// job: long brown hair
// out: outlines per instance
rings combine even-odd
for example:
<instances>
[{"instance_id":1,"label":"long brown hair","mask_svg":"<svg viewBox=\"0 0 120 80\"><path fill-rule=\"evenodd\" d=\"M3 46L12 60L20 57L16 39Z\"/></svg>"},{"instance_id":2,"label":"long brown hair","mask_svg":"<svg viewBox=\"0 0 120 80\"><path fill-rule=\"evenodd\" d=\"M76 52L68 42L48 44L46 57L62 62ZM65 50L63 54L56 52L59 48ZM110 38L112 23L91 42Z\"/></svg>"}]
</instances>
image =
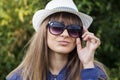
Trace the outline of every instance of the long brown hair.
<instances>
[{"instance_id":1,"label":"long brown hair","mask_svg":"<svg viewBox=\"0 0 120 80\"><path fill-rule=\"evenodd\" d=\"M23 78L23 80L46 80L48 72L49 65L48 50L49 50L47 44L47 37L46 39L47 33L46 35L47 31L47 27L48 21L53 20L63 22L67 25L68 24L78 24L82 26L83 25L80 19L76 16L70 13L64 12L61 12L53 14L45 19L41 25L38 31L39 32L36 32L30 41L30 45L28 49L25 57L19 66L13 71L8 75L8 77L15 73L15 72L19 72ZM68 62L67 65L66 63L67 69L69 69L68 73L66 73L67 75L67 79L65 80L80 80L80 73L83 68L82 69L82 64L81 64L77 54L76 46L75 49L71 52L69 54L68 58ZM104 71L105 72L104 68L100 66ZM97 63L96 61L95 65Z\"/></svg>"}]
</instances>

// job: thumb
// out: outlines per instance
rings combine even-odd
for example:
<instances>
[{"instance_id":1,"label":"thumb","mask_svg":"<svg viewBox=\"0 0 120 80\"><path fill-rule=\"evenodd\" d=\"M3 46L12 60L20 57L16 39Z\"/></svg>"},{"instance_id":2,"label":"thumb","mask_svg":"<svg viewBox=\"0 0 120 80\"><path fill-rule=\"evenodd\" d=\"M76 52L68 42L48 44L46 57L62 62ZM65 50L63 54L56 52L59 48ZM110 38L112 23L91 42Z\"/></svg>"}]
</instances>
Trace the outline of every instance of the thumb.
<instances>
[{"instance_id":1,"label":"thumb","mask_svg":"<svg viewBox=\"0 0 120 80\"><path fill-rule=\"evenodd\" d=\"M76 40L77 50L81 50L82 48L81 42L80 38L77 38Z\"/></svg>"}]
</instances>

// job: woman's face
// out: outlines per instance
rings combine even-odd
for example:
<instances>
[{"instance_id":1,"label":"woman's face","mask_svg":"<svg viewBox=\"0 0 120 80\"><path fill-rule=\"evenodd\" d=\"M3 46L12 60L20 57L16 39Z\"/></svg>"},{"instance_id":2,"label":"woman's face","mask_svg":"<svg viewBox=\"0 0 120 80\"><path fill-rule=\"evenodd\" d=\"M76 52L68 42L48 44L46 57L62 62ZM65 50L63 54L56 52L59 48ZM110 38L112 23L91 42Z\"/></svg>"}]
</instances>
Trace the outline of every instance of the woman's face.
<instances>
[{"instance_id":1,"label":"woman's face","mask_svg":"<svg viewBox=\"0 0 120 80\"><path fill-rule=\"evenodd\" d=\"M82 23L81 20L76 16L70 13L66 13L66 12L60 12L60 13L53 14L50 19L51 22L49 22L49 27L51 25L54 26L55 28L52 27L52 29L50 30L50 28L47 28L47 44L49 48L52 52L55 52L55 53L63 53L63 54L67 54L70 53L75 47L76 46L76 38L73 38L73 37L77 37L79 35L77 34L78 32L76 32L76 29L77 29L77 31L79 31L78 28L80 29L80 26L78 27L78 26L75 26L75 25L81 25L82 26ZM66 29L64 31L62 30L62 32L61 33L59 33L61 31L61 27L64 27L64 26L68 28ZM72 30L72 35L71 32L70 32L71 30L70 29L72 29L74 27L75 30ZM52 34L51 30L53 30L54 33ZM56 31L58 34L57 35L53 35L56 34ZM70 26L68 27L68 25L72 25L72 26ZM61 23L64 23L61 25ZM69 34L68 34L68 31L69 31ZM74 26L72 24L74 24ZM53 23L52 23L53 20ZM59 25L59 26L56 26ZM69 29L69 30L66 30ZM54 21L56 21L54 22ZM63 25L65 25L63 26ZM60 27L58 28L58 27ZM56 29L58 29L56 30ZM52 23L52 24L51 23ZM60 24L59 23L60 23ZM56 27L57 27L57 28ZM72 27L72 28L71 28ZM77 35L77 36L76 36ZM72 37L71 37L72 36Z\"/></svg>"},{"instance_id":2,"label":"woman's face","mask_svg":"<svg viewBox=\"0 0 120 80\"><path fill-rule=\"evenodd\" d=\"M63 33L59 35L55 35L51 34L48 28L47 29L47 43L49 48L52 52L66 54L70 53L75 47L77 45L75 44L76 40L75 38L70 37L66 29L65 29Z\"/></svg>"}]
</instances>

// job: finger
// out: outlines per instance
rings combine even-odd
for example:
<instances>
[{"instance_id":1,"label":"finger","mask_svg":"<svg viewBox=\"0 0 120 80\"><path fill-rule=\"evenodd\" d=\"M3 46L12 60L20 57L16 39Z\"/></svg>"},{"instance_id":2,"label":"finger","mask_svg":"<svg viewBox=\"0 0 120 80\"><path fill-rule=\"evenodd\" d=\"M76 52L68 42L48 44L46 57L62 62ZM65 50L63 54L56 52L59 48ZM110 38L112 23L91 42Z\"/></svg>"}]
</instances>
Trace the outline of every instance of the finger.
<instances>
[{"instance_id":1,"label":"finger","mask_svg":"<svg viewBox=\"0 0 120 80\"><path fill-rule=\"evenodd\" d=\"M87 39L92 40L93 39L94 41L95 37L95 36L88 34L84 36L83 39L84 40L89 40Z\"/></svg>"},{"instance_id":2,"label":"finger","mask_svg":"<svg viewBox=\"0 0 120 80\"><path fill-rule=\"evenodd\" d=\"M91 42L95 43L99 43L100 45L100 39L94 36L91 38Z\"/></svg>"},{"instance_id":3,"label":"finger","mask_svg":"<svg viewBox=\"0 0 120 80\"><path fill-rule=\"evenodd\" d=\"M101 43L100 39L96 37L96 42L99 46Z\"/></svg>"},{"instance_id":4,"label":"finger","mask_svg":"<svg viewBox=\"0 0 120 80\"><path fill-rule=\"evenodd\" d=\"M86 31L88 32L85 32L82 36L83 39L86 35L90 35L94 36L94 34L90 32Z\"/></svg>"},{"instance_id":5,"label":"finger","mask_svg":"<svg viewBox=\"0 0 120 80\"><path fill-rule=\"evenodd\" d=\"M82 39L85 41L89 41L95 44L100 45L100 39L95 36L91 35L87 35Z\"/></svg>"},{"instance_id":6,"label":"finger","mask_svg":"<svg viewBox=\"0 0 120 80\"><path fill-rule=\"evenodd\" d=\"M83 32L88 32L88 30L83 24Z\"/></svg>"},{"instance_id":7,"label":"finger","mask_svg":"<svg viewBox=\"0 0 120 80\"><path fill-rule=\"evenodd\" d=\"M95 38L91 40L91 43L93 43L96 50L97 47L98 49L98 47L101 43L99 38L95 37Z\"/></svg>"},{"instance_id":8,"label":"finger","mask_svg":"<svg viewBox=\"0 0 120 80\"><path fill-rule=\"evenodd\" d=\"M81 42L80 38L77 38L76 40L77 50L81 50L82 48Z\"/></svg>"}]
</instances>

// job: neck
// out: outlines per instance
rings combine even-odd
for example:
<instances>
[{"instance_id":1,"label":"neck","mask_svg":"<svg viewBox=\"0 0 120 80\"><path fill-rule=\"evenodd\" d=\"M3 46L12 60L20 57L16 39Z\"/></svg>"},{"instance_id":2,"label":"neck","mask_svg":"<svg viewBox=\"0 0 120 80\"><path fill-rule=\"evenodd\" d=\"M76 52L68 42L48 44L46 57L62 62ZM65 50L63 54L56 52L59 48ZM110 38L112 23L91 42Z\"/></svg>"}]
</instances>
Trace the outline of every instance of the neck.
<instances>
[{"instance_id":1,"label":"neck","mask_svg":"<svg viewBox=\"0 0 120 80\"><path fill-rule=\"evenodd\" d=\"M50 67L49 66L50 72L54 75L58 75L59 73L62 69L67 63L68 59L68 55L66 54L53 53L49 53L50 55L49 54Z\"/></svg>"}]
</instances>

